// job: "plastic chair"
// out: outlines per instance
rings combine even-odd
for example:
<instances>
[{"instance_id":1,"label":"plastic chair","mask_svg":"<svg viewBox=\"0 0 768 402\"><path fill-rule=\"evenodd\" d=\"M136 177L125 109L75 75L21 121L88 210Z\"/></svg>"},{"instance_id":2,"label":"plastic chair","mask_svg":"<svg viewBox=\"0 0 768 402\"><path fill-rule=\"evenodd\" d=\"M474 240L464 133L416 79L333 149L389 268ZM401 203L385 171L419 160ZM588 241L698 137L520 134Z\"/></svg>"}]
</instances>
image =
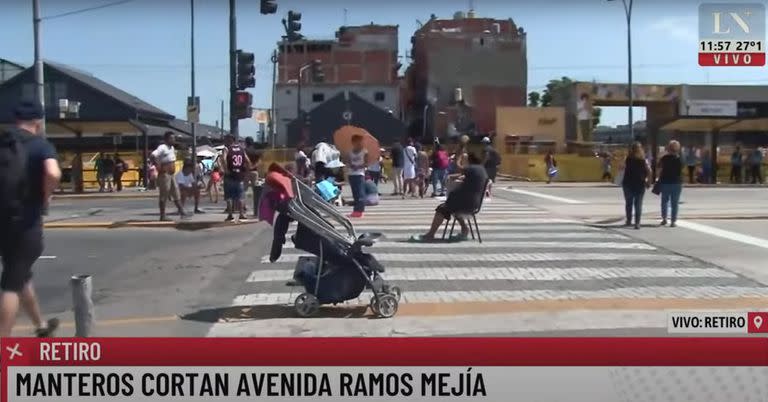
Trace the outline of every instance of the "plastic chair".
<instances>
[{"instance_id":1,"label":"plastic chair","mask_svg":"<svg viewBox=\"0 0 768 402\"><path fill-rule=\"evenodd\" d=\"M473 240L477 239L480 244L482 240L476 217L481 211L487 188L491 181L492 180L488 179L482 192L479 204L472 212L460 212L453 214L452 219L446 220L442 237L443 241L446 237L449 221L452 220L449 238L453 235L456 223L458 218L462 218L466 222L469 227L471 236ZM477 238L475 236L475 231L477 234Z\"/></svg>"}]
</instances>

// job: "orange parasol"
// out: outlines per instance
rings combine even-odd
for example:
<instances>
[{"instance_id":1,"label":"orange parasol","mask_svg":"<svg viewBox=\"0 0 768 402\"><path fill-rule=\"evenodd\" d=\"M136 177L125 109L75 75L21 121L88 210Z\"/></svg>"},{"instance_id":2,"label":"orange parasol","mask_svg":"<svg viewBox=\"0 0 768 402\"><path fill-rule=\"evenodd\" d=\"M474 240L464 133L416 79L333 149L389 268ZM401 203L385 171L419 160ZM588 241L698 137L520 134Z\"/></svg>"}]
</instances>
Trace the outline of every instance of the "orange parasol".
<instances>
[{"instance_id":1,"label":"orange parasol","mask_svg":"<svg viewBox=\"0 0 768 402\"><path fill-rule=\"evenodd\" d=\"M380 148L379 141L365 129L355 126L347 125L336 131L333 136L334 144L344 157L352 150L352 136L359 135L363 137L363 145L365 149L367 149L369 163L372 163L378 160L380 156Z\"/></svg>"}]
</instances>

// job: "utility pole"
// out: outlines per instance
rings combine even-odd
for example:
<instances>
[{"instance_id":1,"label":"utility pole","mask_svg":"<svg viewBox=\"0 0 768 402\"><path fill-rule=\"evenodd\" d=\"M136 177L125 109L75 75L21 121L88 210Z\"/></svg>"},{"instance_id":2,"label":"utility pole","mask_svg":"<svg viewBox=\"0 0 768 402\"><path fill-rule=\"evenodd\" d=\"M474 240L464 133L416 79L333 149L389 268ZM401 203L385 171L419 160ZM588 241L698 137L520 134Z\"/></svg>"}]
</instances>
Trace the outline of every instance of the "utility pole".
<instances>
[{"instance_id":1,"label":"utility pole","mask_svg":"<svg viewBox=\"0 0 768 402\"><path fill-rule=\"evenodd\" d=\"M42 106L44 111L46 110L45 105L44 77L43 66L43 61L41 55L41 34L40 30L41 20L40 0L33 0L33 19L34 41L34 54L35 72L36 94L37 100ZM42 135L45 136L46 128L45 119L44 115L42 127Z\"/></svg>"},{"instance_id":2,"label":"utility pole","mask_svg":"<svg viewBox=\"0 0 768 402\"><path fill-rule=\"evenodd\" d=\"M225 104L224 100L221 100L220 114L221 114L220 118L221 126L220 135L223 139L224 135L224 116Z\"/></svg>"},{"instance_id":3,"label":"utility pole","mask_svg":"<svg viewBox=\"0 0 768 402\"><path fill-rule=\"evenodd\" d=\"M230 71L230 134L238 138L238 122L239 124L237 113L234 112L236 108L235 93L237 90L237 63L236 54L237 46L236 11L236 0L229 0L230 12L229 35Z\"/></svg>"},{"instance_id":4,"label":"utility pole","mask_svg":"<svg viewBox=\"0 0 768 402\"><path fill-rule=\"evenodd\" d=\"M272 84L272 92L271 107L269 117L269 130L271 137L272 141L271 142L272 148L276 148L276 137L277 137L275 120L276 116L275 106L276 102L276 92L277 74L277 70L278 54L277 49L275 49L272 56L271 60L273 65Z\"/></svg>"},{"instance_id":5,"label":"utility pole","mask_svg":"<svg viewBox=\"0 0 768 402\"><path fill-rule=\"evenodd\" d=\"M191 30L190 40L191 52L191 95L192 101L199 109L199 105L196 98L195 77L195 23L194 4L194 0L190 0L191 22L190 26ZM192 159L196 162L197 152L196 122L194 118L191 122L192 145L193 153ZM199 117L199 110L196 111Z\"/></svg>"}]
</instances>

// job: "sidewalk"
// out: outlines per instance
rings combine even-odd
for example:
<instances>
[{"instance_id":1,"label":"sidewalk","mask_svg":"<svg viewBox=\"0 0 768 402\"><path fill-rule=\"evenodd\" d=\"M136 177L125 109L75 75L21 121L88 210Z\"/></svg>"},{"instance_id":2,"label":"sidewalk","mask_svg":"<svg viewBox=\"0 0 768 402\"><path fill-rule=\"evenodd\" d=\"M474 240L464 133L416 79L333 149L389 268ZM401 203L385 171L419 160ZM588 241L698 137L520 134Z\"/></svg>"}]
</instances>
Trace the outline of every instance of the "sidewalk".
<instances>
[{"instance_id":1,"label":"sidewalk","mask_svg":"<svg viewBox=\"0 0 768 402\"><path fill-rule=\"evenodd\" d=\"M76 199L119 199L138 198L142 199L151 198L157 198L157 190L146 190L133 187L125 188L120 192L98 192L98 190L88 190L83 193L75 193L70 191L54 193L53 198L55 200L60 200L67 199L71 200Z\"/></svg>"},{"instance_id":2,"label":"sidewalk","mask_svg":"<svg viewBox=\"0 0 768 402\"><path fill-rule=\"evenodd\" d=\"M197 230L215 227L230 226L245 224L258 223L256 218L249 216L249 220L237 223L225 222L224 204L212 206L202 206L203 214L196 214L184 219L180 218L171 205L169 209L168 217L173 221L165 222L159 222L159 213L157 208L145 208L126 210L118 208L95 208L79 211L52 211L49 215L44 217L44 228L49 229L109 229L129 227L162 228L172 228L190 230Z\"/></svg>"},{"instance_id":3,"label":"sidewalk","mask_svg":"<svg viewBox=\"0 0 768 402\"><path fill-rule=\"evenodd\" d=\"M533 182L523 181L503 180L504 184L511 184L517 187L529 187L552 188L617 188L620 187L613 183L603 182L553 182L549 184L542 182ZM733 184L729 183L707 184L692 184L684 183L684 187L697 188L763 188L767 186L766 184Z\"/></svg>"}]
</instances>

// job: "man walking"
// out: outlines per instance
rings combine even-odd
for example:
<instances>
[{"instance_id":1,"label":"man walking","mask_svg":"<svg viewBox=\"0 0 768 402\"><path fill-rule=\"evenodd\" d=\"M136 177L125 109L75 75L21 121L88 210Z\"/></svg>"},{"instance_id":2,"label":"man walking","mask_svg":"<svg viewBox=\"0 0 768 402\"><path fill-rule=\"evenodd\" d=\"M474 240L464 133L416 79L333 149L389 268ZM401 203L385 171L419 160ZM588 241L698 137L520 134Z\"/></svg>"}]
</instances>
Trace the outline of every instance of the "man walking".
<instances>
[{"instance_id":1,"label":"man walking","mask_svg":"<svg viewBox=\"0 0 768 402\"><path fill-rule=\"evenodd\" d=\"M248 173L251 169L251 164L248 158L245 150L239 143L235 142L234 136L228 134L225 138L225 143L226 147L223 152L224 190L224 197L227 204L228 215L225 221L229 222L234 220L233 214L235 210L239 212L239 220L246 220L243 200L244 190L244 181Z\"/></svg>"},{"instance_id":2,"label":"man walking","mask_svg":"<svg viewBox=\"0 0 768 402\"><path fill-rule=\"evenodd\" d=\"M178 185L175 179L175 165L176 159L174 133L168 130L164 135L164 142L157 147L149 156L158 171L157 184L159 191L159 199L160 221L170 221L166 215L166 204L168 199L172 199L178 210L180 217L184 218L187 217L180 202L180 193Z\"/></svg>"},{"instance_id":3,"label":"man walking","mask_svg":"<svg viewBox=\"0 0 768 402\"><path fill-rule=\"evenodd\" d=\"M29 316L35 328L35 334L39 337L51 337L59 324L58 319L50 319L44 324L32 282L32 267L43 251L43 230L42 213L52 193L59 185L61 174L54 147L40 135L44 113L41 105L34 103L23 103L16 110L16 126L0 135L0 189L0 254L2 258L2 274L0 278L0 338L11 336L12 331L19 308L23 308Z\"/></svg>"}]
</instances>

